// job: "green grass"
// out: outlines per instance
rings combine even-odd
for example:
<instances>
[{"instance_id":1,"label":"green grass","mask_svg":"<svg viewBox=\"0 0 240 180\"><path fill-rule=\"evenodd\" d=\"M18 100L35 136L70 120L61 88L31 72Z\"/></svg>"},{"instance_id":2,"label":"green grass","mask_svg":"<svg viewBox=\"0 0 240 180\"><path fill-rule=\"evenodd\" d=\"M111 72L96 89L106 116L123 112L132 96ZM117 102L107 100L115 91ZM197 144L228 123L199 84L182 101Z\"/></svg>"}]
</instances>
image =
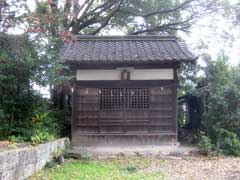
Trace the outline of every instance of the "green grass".
<instances>
[{"instance_id":1,"label":"green grass","mask_svg":"<svg viewBox=\"0 0 240 180\"><path fill-rule=\"evenodd\" d=\"M68 160L61 166L57 165L52 168L46 168L32 176L29 180L147 180L162 180L167 179L159 172L149 170L150 160L142 158L129 158L131 159L124 158L119 159L92 161Z\"/></svg>"}]
</instances>

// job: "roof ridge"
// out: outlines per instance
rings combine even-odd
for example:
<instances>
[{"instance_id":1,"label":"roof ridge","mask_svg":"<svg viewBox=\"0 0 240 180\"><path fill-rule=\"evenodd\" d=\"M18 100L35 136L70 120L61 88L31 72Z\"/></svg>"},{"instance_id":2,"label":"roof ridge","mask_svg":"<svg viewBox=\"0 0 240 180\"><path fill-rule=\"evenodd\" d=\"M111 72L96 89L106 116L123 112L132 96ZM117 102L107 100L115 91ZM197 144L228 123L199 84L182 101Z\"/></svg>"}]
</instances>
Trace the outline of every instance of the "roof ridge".
<instances>
[{"instance_id":1,"label":"roof ridge","mask_svg":"<svg viewBox=\"0 0 240 180\"><path fill-rule=\"evenodd\" d=\"M75 38L76 36L78 40L87 40L85 41L94 40L100 40L117 41L115 40L121 41L119 40L128 41L136 40L153 41L165 40L168 41L176 41L177 39L177 37L173 35L126 35L122 36L114 35L115 36L110 35L104 36L86 35L75 35Z\"/></svg>"}]
</instances>

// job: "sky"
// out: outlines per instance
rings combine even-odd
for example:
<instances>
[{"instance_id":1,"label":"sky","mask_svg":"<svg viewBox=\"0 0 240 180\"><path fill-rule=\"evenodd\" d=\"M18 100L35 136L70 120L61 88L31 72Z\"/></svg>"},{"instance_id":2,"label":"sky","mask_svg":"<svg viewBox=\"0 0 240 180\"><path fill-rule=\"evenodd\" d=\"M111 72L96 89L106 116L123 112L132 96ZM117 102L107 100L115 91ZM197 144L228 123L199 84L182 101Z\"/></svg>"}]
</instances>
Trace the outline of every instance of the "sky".
<instances>
[{"instance_id":1,"label":"sky","mask_svg":"<svg viewBox=\"0 0 240 180\"><path fill-rule=\"evenodd\" d=\"M204 42L204 43L208 48L203 50L205 51L203 52L210 54L213 60L217 58L218 55L224 51L229 57L230 64L233 65L238 65L240 62L240 41L237 40L240 38L240 32L239 27L233 27L232 23L228 20L223 18L219 14L219 16L210 17L206 17L200 20L191 28L191 32L189 35L183 34L182 35L183 39L186 40L186 43L190 49L194 52L199 55L201 53L198 49L199 42Z\"/></svg>"}]
</instances>

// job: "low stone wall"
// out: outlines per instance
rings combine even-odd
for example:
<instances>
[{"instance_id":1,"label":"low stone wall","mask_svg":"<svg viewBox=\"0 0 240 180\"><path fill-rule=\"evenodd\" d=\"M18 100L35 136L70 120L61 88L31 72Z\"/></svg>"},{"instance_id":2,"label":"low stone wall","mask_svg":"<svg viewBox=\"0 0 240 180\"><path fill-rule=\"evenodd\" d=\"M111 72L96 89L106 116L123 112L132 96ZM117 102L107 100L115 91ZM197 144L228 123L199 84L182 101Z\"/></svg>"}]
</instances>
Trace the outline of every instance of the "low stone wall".
<instances>
[{"instance_id":1,"label":"low stone wall","mask_svg":"<svg viewBox=\"0 0 240 180\"><path fill-rule=\"evenodd\" d=\"M69 139L67 138L63 138L61 139L60 139L43 144L36 146L31 146L23 148L8 150L1 152L0 153L0 180L20 180L25 179L30 176L36 171L39 170L44 167L44 165L52 159L52 154L58 150L59 149L63 150L69 147Z\"/></svg>"}]
</instances>

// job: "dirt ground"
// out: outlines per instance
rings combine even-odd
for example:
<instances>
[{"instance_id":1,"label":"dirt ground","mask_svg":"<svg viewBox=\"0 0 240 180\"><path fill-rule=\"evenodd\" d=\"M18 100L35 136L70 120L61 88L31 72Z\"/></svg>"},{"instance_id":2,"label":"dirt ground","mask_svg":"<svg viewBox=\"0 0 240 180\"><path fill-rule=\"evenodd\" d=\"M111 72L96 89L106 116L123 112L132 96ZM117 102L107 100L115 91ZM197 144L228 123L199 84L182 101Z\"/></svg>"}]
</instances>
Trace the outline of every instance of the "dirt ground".
<instances>
[{"instance_id":1,"label":"dirt ground","mask_svg":"<svg viewBox=\"0 0 240 180\"><path fill-rule=\"evenodd\" d=\"M151 161L150 166L145 170L148 171L162 172L166 176L168 180L240 180L240 158L232 157L213 157L211 158L203 156L189 156L181 157L168 156L164 157L161 157L157 159Z\"/></svg>"},{"instance_id":2,"label":"dirt ground","mask_svg":"<svg viewBox=\"0 0 240 180\"><path fill-rule=\"evenodd\" d=\"M7 141L0 141L0 149L6 148L9 144L9 142Z\"/></svg>"}]
</instances>

